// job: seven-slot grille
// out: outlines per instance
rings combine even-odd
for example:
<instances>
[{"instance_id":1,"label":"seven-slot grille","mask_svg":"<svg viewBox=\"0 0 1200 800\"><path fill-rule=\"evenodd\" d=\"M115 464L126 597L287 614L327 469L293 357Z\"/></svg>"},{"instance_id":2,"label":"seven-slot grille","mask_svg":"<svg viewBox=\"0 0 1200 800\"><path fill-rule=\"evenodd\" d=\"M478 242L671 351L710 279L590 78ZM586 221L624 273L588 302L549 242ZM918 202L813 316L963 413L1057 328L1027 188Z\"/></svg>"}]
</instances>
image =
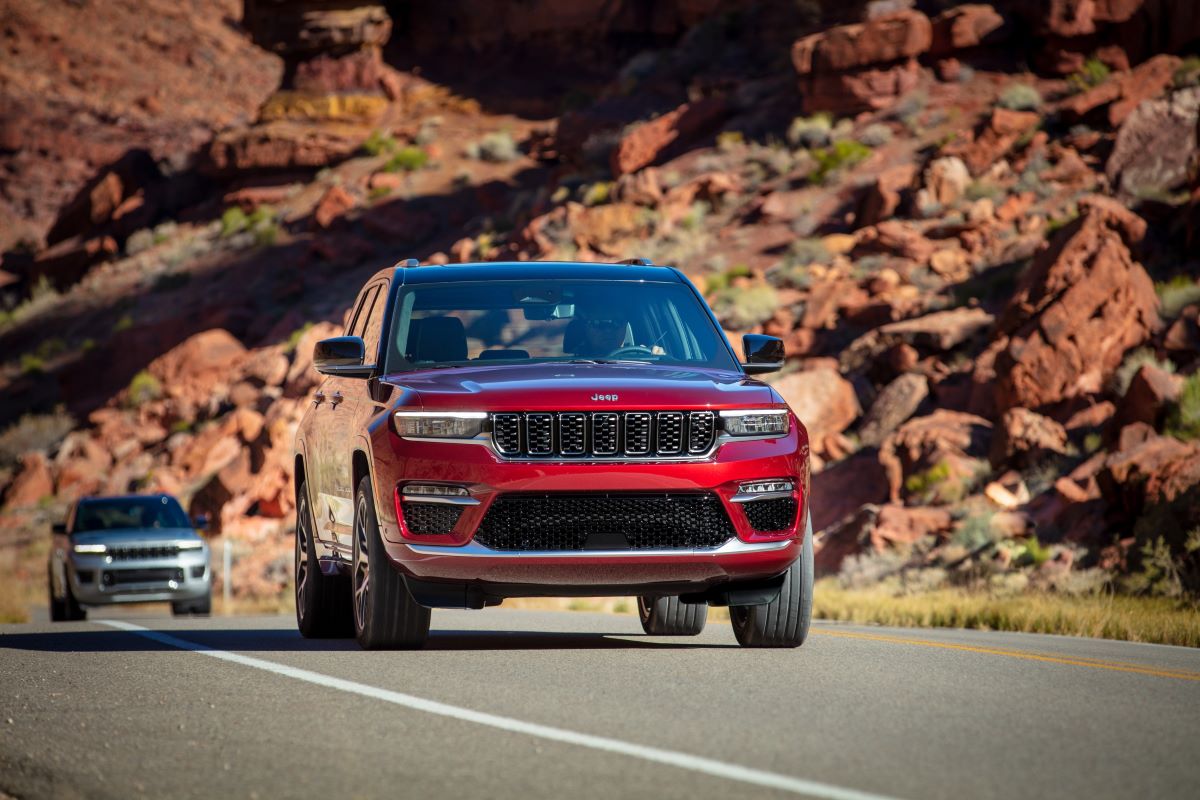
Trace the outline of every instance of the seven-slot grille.
<instances>
[{"instance_id":1,"label":"seven-slot grille","mask_svg":"<svg viewBox=\"0 0 1200 800\"><path fill-rule=\"evenodd\" d=\"M109 547L106 553L115 561L123 560L169 558L176 556L181 552L177 545L143 545L141 546L131 546Z\"/></svg>"},{"instance_id":2,"label":"seven-slot grille","mask_svg":"<svg viewBox=\"0 0 1200 800\"><path fill-rule=\"evenodd\" d=\"M711 451L715 436L715 413L710 411L629 411L625 412L550 412L494 413L491 417L493 442L498 452L506 457L627 458L696 457Z\"/></svg>"}]
</instances>

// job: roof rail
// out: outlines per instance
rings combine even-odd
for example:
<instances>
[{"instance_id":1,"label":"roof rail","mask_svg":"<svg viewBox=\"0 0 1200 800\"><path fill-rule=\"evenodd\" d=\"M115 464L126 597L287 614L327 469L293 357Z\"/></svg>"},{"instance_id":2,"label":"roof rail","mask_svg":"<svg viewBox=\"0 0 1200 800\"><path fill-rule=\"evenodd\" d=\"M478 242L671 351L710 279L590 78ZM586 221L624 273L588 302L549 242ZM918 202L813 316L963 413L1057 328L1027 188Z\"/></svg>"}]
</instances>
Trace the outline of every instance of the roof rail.
<instances>
[{"instance_id":1,"label":"roof rail","mask_svg":"<svg viewBox=\"0 0 1200 800\"><path fill-rule=\"evenodd\" d=\"M619 260L616 264L639 266L654 266L653 262L649 259L645 258L635 257Z\"/></svg>"},{"instance_id":2,"label":"roof rail","mask_svg":"<svg viewBox=\"0 0 1200 800\"><path fill-rule=\"evenodd\" d=\"M419 260L414 258L406 258L408 259L403 259L395 263L394 268L413 268L421 266Z\"/></svg>"}]
</instances>

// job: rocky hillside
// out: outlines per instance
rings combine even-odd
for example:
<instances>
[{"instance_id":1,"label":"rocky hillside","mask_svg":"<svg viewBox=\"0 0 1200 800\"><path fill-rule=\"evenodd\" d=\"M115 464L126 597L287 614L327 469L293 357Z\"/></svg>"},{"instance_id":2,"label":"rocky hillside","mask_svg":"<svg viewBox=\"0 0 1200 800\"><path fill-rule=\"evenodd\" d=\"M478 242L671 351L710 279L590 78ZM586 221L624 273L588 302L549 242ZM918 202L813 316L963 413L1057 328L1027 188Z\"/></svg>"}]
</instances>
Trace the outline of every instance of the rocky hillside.
<instances>
[{"instance_id":1,"label":"rocky hillside","mask_svg":"<svg viewBox=\"0 0 1200 800\"><path fill-rule=\"evenodd\" d=\"M328 0L192 0L191 4L7 3L0 74L3 229L0 407L0 473L5 531L37 532L73 498L88 492L165 489L214 519L213 534L243 542L237 589L268 596L287 584L293 508L290 468L291 437L316 378L308 363L314 341L333 332L365 275L404 256L428 261L643 257L680 266L702 287L731 337L760 331L785 338L790 360L775 384L808 425L815 453L814 506L819 568L851 585L897 578L912 588L947 585L1195 595L1200 589L1200 269L1192 254L1199 225L1200 10L1184 0L1010 2L735 2L507 4L484 25L478 2L365 4Z\"/></svg>"}]
</instances>

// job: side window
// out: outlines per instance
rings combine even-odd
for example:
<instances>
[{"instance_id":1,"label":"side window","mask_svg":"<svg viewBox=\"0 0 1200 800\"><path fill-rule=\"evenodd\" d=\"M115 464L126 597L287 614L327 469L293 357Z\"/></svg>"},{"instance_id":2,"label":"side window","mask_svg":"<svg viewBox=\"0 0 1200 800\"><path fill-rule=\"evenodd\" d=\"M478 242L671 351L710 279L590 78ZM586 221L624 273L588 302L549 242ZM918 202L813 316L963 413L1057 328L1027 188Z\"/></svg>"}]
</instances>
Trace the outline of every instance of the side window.
<instances>
[{"instance_id":1,"label":"side window","mask_svg":"<svg viewBox=\"0 0 1200 800\"><path fill-rule=\"evenodd\" d=\"M368 363L377 363L380 340L384 316L387 304L388 292L388 283L382 283L374 296L373 305L368 315L364 331L361 335L366 345L366 352L365 356Z\"/></svg>"}]
</instances>

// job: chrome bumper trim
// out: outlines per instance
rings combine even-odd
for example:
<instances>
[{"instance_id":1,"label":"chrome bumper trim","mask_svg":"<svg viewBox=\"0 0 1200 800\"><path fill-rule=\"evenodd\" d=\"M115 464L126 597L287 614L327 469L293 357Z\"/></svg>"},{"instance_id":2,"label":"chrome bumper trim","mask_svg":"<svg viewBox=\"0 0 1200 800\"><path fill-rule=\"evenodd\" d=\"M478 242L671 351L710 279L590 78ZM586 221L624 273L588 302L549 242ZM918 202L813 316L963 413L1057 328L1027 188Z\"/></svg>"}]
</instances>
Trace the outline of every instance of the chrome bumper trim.
<instances>
[{"instance_id":1,"label":"chrome bumper trim","mask_svg":"<svg viewBox=\"0 0 1200 800\"><path fill-rule=\"evenodd\" d=\"M717 548L697 549L588 550L557 551L502 551L489 548L474 542L459 546L447 545L421 545L403 543L411 552L422 555L496 558L500 559L539 558L587 559L596 558L631 558L662 557L693 558L697 556L720 556L777 551L784 549L797 540L791 538L773 542L749 543L735 538Z\"/></svg>"}]
</instances>

